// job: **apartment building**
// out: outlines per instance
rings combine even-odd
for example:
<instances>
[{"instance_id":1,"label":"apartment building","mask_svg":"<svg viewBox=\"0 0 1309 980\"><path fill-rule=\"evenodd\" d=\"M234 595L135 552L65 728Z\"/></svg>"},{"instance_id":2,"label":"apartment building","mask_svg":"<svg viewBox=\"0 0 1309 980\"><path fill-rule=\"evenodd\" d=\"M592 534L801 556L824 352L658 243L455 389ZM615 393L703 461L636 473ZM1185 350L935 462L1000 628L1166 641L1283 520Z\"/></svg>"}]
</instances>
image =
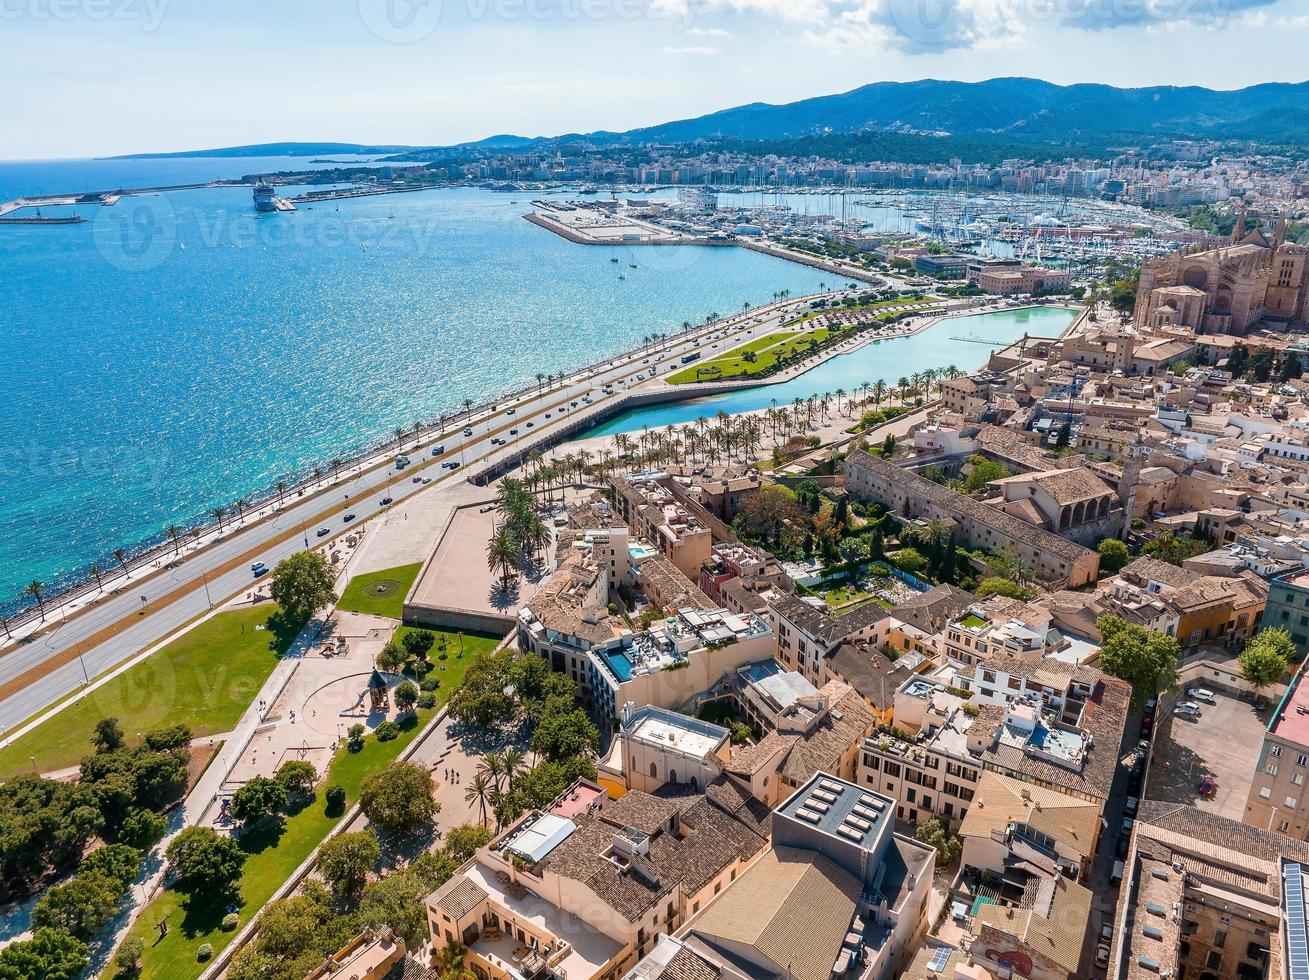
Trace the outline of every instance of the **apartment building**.
<instances>
[{"instance_id":1,"label":"apartment building","mask_svg":"<svg viewBox=\"0 0 1309 980\"><path fill-rule=\"evenodd\" d=\"M773 818L772 846L716 901L686 923L676 936L702 963L714 965L704 976L790 977L796 980L830 980L834 977L856 977L862 980L891 980L912 956L927 928L927 905L936 851L895 832L890 800L822 772L814 774L777 808Z\"/></svg>"},{"instance_id":2,"label":"apartment building","mask_svg":"<svg viewBox=\"0 0 1309 980\"><path fill-rule=\"evenodd\" d=\"M1303 663L1268 724L1260 751L1243 818L1244 823L1263 830L1280 832L1298 840L1309 840L1309 752L1309 684L1306 680L1306 667Z\"/></svg>"},{"instance_id":3,"label":"apartment building","mask_svg":"<svg viewBox=\"0 0 1309 980\"><path fill-rule=\"evenodd\" d=\"M632 531L635 536L649 542L692 582L698 579L701 565L712 556L713 533L708 524L675 497L668 485L669 479L663 475L644 477L634 476L613 479L615 507L621 519Z\"/></svg>"},{"instance_id":4,"label":"apartment building","mask_svg":"<svg viewBox=\"0 0 1309 980\"><path fill-rule=\"evenodd\" d=\"M659 935L672 931L707 906L765 850L768 840L699 794L667 798L634 791L594 812L563 816L559 805L525 815L478 852L426 900L429 935L435 953L456 942L465 948L465 965L490 980L515 980L538 975L570 980L619 977L654 947Z\"/></svg>"},{"instance_id":5,"label":"apartment building","mask_svg":"<svg viewBox=\"0 0 1309 980\"><path fill-rule=\"evenodd\" d=\"M1206 980L1293 980L1309 969L1309 948L1306 944L1305 870L1309 867L1309 847L1304 843L1182 804L1143 800L1137 815L1118 903L1108 975L1109 980L1153 980L1168 975Z\"/></svg>"}]
</instances>

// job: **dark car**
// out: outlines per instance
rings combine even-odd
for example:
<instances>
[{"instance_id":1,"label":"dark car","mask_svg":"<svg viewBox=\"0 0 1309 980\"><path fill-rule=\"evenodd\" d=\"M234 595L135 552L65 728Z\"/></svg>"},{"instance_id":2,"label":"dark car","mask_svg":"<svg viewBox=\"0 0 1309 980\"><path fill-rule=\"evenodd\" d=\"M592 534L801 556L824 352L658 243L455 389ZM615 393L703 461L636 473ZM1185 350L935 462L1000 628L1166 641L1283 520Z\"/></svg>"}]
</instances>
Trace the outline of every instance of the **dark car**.
<instances>
[{"instance_id":1,"label":"dark car","mask_svg":"<svg viewBox=\"0 0 1309 980\"><path fill-rule=\"evenodd\" d=\"M387 496L382 498L379 502L379 506L386 506L393 503L393 497Z\"/></svg>"},{"instance_id":2,"label":"dark car","mask_svg":"<svg viewBox=\"0 0 1309 980\"><path fill-rule=\"evenodd\" d=\"M356 515L353 513L346 513L343 518L343 522L347 523L353 521Z\"/></svg>"},{"instance_id":3,"label":"dark car","mask_svg":"<svg viewBox=\"0 0 1309 980\"><path fill-rule=\"evenodd\" d=\"M1213 796L1216 791L1216 781L1211 777L1205 777L1198 786L1198 792L1203 796L1207 798Z\"/></svg>"},{"instance_id":4,"label":"dark car","mask_svg":"<svg viewBox=\"0 0 1309 980\"><path fill-rule=\"evenodd\" d=\"M1130 839L1128 835L1125 834L1119 837L1116 851L1118 857L1123 858L1127 855Z\"/></svg>"}]
</instances>

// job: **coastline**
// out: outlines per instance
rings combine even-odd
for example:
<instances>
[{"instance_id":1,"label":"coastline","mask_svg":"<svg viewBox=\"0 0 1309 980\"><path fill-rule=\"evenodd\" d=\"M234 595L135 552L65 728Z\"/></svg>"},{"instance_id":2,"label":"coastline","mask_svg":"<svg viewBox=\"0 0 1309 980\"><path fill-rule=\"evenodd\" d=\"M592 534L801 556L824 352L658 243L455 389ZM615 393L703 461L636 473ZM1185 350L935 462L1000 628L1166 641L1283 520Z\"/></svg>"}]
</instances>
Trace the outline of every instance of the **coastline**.
<instances>
[{"instance_id":1,"label":"coastline","mask_svg":"<svg viewBox=\"0 0 1309 980\"><path fill-rule=\"evenodd\" d=\"M191 517L178 520L182 549L162 530L119 546L126 553L123 562L106 554L50 576L44 596L47 620L60 616L64 606L138 580L172 565L213 542L229 536L210 515L197 512ZM274 515L281 500L310 498L336 484L326 476L333 471L323 461L324 476L316 481L309 466L285 474L286 489L277 491L276 481L242 495L250 507L222 522L242 529ZM512 389L493 393L469 409L426 418L416 434L411 428L402 445L428 438L447 427L489 410L492 405L523 396L537 387L529 382ZM391 448L399 449L393 436L385 436L342 449L334 456L343 462L337 472L362 473L381 465ZM21 627L41 614L29 596L21 594L0 597L0 613L8 627ZM849 279L848 271L834 264L784 250L751 248L755 251ZM656 340L614 352L575 371L571 376L594 371L601 363L642 353L658 345ZM694 337L702 330L715 330L737 318L729 317L713 325L699 324L689 334ZM173 187L218 186L239 181L219 181ZM773 307L773 303L751 309L751 316ZM100 581L90 571L96 564L102 568ZM542 223L532 222L558 234L558 230ZM695 245L694 240L669 244ZM877 276L879 284L888 281Z\"/></svg>"}]
</instances>

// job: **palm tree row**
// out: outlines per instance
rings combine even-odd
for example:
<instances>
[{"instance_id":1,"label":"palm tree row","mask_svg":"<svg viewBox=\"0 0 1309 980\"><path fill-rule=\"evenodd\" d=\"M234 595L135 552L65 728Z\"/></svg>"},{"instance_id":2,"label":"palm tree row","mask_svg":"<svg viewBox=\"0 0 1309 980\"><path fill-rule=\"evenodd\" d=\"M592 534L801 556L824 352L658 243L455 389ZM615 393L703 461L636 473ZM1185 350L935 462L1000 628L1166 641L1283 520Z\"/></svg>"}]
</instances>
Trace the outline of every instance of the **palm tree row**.
<instances>
[{"instance_id":1,"label":"palm tree row","mask_svg":"<svg viewBox=\"0 0 1309 980\"><path fill-rule=\"evenodd\" d=\"M488 546L488 568L499 569L503 580L507 582L519 564L531 554L537 554L549 543L550 535L548 529L537 513L534 498L521 480L506 477L501 483L498 500L502 523L494 528Z\"/></svg>"},{"instance_id":2,"label":"palm tree row","mask_svg":"<svg viewBox=\"0 0 1309 980\"><path fill-rule=\"evenodd\" d=\"M478 764L478 768L465 793L466 803L478 805L482 825L487 822L488 805L494 815L499 810L502 799L513 791L515 781L529 769L523 752L511 746L502 753L493 751L486 753ZM497 815L497 829L500 822Z\"/></svg>"}]
</instances>

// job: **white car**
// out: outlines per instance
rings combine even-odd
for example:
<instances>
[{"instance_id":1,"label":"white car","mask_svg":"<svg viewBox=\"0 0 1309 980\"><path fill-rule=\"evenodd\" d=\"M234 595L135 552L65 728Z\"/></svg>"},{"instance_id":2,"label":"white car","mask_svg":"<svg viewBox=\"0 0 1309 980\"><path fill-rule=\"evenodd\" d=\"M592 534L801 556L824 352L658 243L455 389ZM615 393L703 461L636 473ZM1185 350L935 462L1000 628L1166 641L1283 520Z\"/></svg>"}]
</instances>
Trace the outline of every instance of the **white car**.
<instances>
[{"instance_id":1,"label":"white car","mask_svg":"<svg viewBox=\"0 0 1309 980\"><path fill-rule=\"evenodd\" d=\"M1193 718L1198 717L1200 713L1200 708L1198 704L1192 701L1178 703L1174 708L1172 712L1176 715Z\"/></svg>"},{"instance_id":2,"label":"white car","mask_svg":"<svg viewBox=\"0 0 1309 980\"><path fill-rule=\"evenodd\" d=\"M1103 944L1098 946L1095 957L1095 965L1102 968L1107 967L1110 953L1110 946Z\"/></svg>"},{"instance_id":3,"label":"white car","mask_svg":"<svg viewBox=\"0 0 1309 980\"><path fill-rule=\"evenodd\" d=\"M1202 688L1193 688L1186 691L1186 696L1194 701L1204 702L1210 704L1216 704L1216 696L1212 691Z\"/></svg>"}]
</instances>

